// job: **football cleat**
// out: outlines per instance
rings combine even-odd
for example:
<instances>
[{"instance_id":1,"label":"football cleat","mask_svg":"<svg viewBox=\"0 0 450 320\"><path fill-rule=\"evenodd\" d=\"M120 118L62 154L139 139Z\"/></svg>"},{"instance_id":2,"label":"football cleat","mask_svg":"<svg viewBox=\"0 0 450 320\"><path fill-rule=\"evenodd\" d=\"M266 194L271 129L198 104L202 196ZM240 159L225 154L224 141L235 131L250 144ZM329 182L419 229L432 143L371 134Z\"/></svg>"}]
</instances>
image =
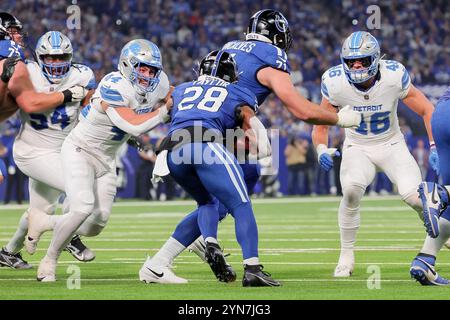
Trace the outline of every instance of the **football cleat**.
<instances>
[{"instance_id":1,"label":"football cleat","mask_svg":"<svg viewBox=\"0 0 450 320\"><path fill-rule=\"evenodd\" d=\"M244 274L242 284L245 287L250 287L273 286L281 286L281 282L274 280L268 272L263 271L263 265L244 265Z\"/></svg>"},{"instance_id":2,"label":"football cleat","mask_svg":"<svg viewBox=\"0 0 450 320\"><path fill-rule=\"evenodd\" d=\"M193 252L199 256L200 258L201 259L206 262L205 254L206 244L202 236L201 236L195 240L192 244L187 247L189 251L189 252Z\"/></svg>"},{"instance_id":3,"label":"football cleat","mask_svg":"<svg viewBox=\"0 0 450 320\"><path fill-rule=\"evenodd\" d=\"M439 276L434 267L434 258L430 259L429 257L418 255L413 261L410 268L410 272L411 278L415 279L422 285L435 285L440 286L449 285L450 281ZM425 260L429 260L428 262Z\"/></svg>"},{"instance_id":4,"label":"football cleat","mask_svg":"<svg viewBox=\"0 0 450 320\"><path fill-rule=\"evenodd\" d=\"M334 272L333 276L336 277L349 277L352 275L353 271L353 265L338 264L335 269Z\"/></svg>"},{"instance_id":5,"label":"football cleat","mask_svg":"<svg viewBox=\"0 0 450 320\"><path fill-rule=\"evenodd\" d=\"M35 209L29 209L28 218L28 233L24 243L27 252L31 255L35 253L39 240L42 234L47 231L51 230L49 219L49 215L42 211Z\"/></svg>"},{"instance_id":6,"label":"football cleat","mask_svg":"<svg viewBox=\"0 0 450 320\"><path fill-rule=\"evenodd\" d=\"M64 250L69 252L70 254L78 260L83 262L87 262L91 261L95 259L95 253L85 246L82 242L79 235L75 235L70 242L66 247Z\"/></svg>"},{"instance_id":7,"label":"football cleat","mask_svg":"<svg viewBox=\"0 0 450 320\"><path fill-rule=\"evenodd\" d=\"M440 195L439 185L431 182L420 182L418 191L423 207L423 213L424 223L426 230L427 234L432 238L436 238L439 234L439 217L442 207L440 204Z\"/></svg>"},{"instance_id":8,"label":"football cleat","mask_svg":"<svg viewBox=\"0 0 450 320\"><path fill-rule=\"evenodd\" d=\"M184 284L189 282L186 279L176 276L170 268L166 266L149 266L145 263L141 268L139 272L139 277L140 281L147 283L176 284Z\"/></svg>"},{"instance_id":9,"label":"football cleat","mask_svg":"<svg viewBox=\"0 0 450 320\"><path fill-rule=\"evenodd\" d=\"M226 262L225 258L221 249L218 244L214 243L206 242L205 255L206 261L210 266L211 269L215 275L218 280L222 282L232 282L236 280L236 274L232 268L231 265Z\"/></svg>"},{"instance_id":10,"label":"football cleat","mask_svg":"<svg viewBox=\"0 0 450 320\"><path fill-rule=\"evenodd\" d=\"M55 260L50 258L46 255L40 262L37 274L37 280L41 282L55 282L56 280L56 269L57 261Z\"/></svg>"},{"instance_id":11,"label":"football cleat","mask_svg":"<svg viewBox=\"0 0 450 320\"><path fill-rule=\"evenodd\" d=\"M11 267L9 268L18 269L30 269L33 267L25 261L22 257L20 253L21 252L16 253L16 254L8 252L4 247L0 252L0 266Z\"/></svg>"}]
</instances>

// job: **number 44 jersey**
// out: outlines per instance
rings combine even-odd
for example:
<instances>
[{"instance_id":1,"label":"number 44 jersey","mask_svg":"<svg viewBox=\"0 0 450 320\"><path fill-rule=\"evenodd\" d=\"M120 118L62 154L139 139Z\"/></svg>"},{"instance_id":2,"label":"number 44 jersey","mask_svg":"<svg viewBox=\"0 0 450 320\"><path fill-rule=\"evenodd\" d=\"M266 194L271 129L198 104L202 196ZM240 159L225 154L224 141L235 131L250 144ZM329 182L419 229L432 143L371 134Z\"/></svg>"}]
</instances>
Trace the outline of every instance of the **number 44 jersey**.
<instances>
[{"instance_id":1,"label":"number 44 jersey","mask_svg":"<svg viewBox=\"0 0 450 320\"><path fill-rule=\"evenodd\" d=\"M348 81L342 65L336 66L327 70L322 76L321 91L323 96L333 105L339 108L349 104L354 110L360 112L363 116L363 120L358 128L354 129L345 129L346 137L346 143L363 145L383 143L393 138L402 136L399 126L397 112L398 100L406 97L411 85L411 81L408 73L404 66L397 61L389 60L381 60L376 82L368 91L361 91Z\"/></svg>"},{"instance_id":2,"label":"number 44 jersey","mask_svg":"<svg viewBox=\"0 0 450 320\"><path fill-rule=\"evenodd\" d=\"M80 102L70 102L41 113L27 113L21 110L20 113L22 124L19 134L16 138L16 142L21 141L20 145L26 144L35 147L46 149L60 149L65 138L76 124L80 108ZM85 87L89 90L95 88L96 84L93 71L89 68L83 65L76 64L71 67L67 76L58 84L53 83L43 74L39 65L35 62L31 61L27 61L27 66L33 86L37 92L44 92L48 93L57 91L61 92L75 85L79 85Z\"/></svg>"}]
</instances>

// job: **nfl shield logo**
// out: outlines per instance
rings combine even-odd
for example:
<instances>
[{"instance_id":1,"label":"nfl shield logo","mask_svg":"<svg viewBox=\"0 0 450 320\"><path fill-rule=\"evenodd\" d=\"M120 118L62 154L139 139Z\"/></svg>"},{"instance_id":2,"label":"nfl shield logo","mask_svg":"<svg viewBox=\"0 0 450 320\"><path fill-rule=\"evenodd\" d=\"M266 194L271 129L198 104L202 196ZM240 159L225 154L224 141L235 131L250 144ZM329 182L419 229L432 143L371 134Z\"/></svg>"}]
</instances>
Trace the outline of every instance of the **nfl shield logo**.
<instances>
[{"instance_id":1,"label":"nfl shield logo","mask_svg":"<svg viewBox=\"0 0 450 320\"><path fill-rule=\"evenodd\" d=\"M369 100L369 95L364 95L364 99L367 100Z\"/></svg>"}]
</instances>

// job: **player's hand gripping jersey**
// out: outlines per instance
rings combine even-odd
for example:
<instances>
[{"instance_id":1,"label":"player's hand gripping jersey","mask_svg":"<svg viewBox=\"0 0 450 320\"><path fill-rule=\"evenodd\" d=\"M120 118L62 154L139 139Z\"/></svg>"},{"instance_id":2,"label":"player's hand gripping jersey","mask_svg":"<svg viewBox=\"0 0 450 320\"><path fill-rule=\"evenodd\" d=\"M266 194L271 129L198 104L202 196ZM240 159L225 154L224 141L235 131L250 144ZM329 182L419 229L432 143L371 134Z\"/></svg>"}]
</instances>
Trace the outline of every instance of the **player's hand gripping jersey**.
<instances>
[{"instance_id":1,"label":"player's hand gripping jersey","mask_svg":"<svg viewBox=\"0 0 450 320\"><path fill-rule=\"evenodd\" d=\"M41 148L56 149L60 148L65 138L76 124L80 108L81 102L69 102L51 110L41 113L33 113L29 114L20 109L20 115L22 122L22 127L16 139L17 146L22 142L26 144ZM49 92L63 91L77 85L84 87L88 90L94 89L96 85L94 73L91 69L83 65L76 64L71 67L66 77L58 84L52 82L43 74L39 65L35 62L27 61L27 67L34 87L37 92Z\"/></svg>"},{"instance_id":2,"label":"player's hand gripping jersey","mask_svg":"<svg viewBox=\"0 0 450 320\"><path fill-rule=\"evenodd\" d=\"M329 69L323 74L321 87L322 95L333 105L337 107L342 107L348 104L355 110L363 113L363 121L359 127L355 129L345 128L346 138L346 142L352 144L376 144L385 142L397 136L401 136L398 120L397 113L398 100L406 97L410 88L411 82L408 72L402 64L396 61L390 60L380 60L379 77L374 85L368 91L363 91L359 90L349 82L344 73L342 65L335 66Z\"/></svg>"},{"instance_id":3,"label":"player's hand gripping jersey","mask_svg":"<svg viewBox=\"0 0 450 320\"><path fill-rule=\"evenodd\" d=\"M115 126L103 109L101 105L102 101L112 107L128 107L132 109L137 113L146 113L151 112L156 104L166 97L169 91L169 83L167 75L162 71L160 77L160 82L153 92L149 92L144 95L139 95L131 83L118 72L111 72L102 79L91 100L90 104L83 109L79 117L79 123L72 131L68 138L74 145L78 146L98 159L109 166L114 162L116 151L131 135Z\"/></svg>"}]
</instances>

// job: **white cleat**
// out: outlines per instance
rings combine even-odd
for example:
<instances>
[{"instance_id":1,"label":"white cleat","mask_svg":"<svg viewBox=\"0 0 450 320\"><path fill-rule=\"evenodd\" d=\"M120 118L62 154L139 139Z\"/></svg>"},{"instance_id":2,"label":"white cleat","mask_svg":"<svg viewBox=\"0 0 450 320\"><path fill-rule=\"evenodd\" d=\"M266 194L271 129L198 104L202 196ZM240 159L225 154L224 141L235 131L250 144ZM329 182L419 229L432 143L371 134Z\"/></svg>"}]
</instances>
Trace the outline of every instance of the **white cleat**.
<instances>
[{"instance_id":1,"label":"white cleat","mask_svg":"<svg viewBox=\"0 0 450 320\"><path fill-rule=\"evenodd\" d=\"M28 233L24 243L27 251L32 256L36 251L37 245L40 238L43 233L52 229L50 225L49 218L50 216L44 212L33 208L29 210L28 217Z\"/></svg>"},{"instance_id":2,"label":"white cleat","mask_svg":"<svg viewBox=\"0 0 450 320\"><path fill-rule=\"evenodd\" d=\"M335 269L333 277L349 277L352 275L353 271L353 265L348 265L338 264Z\"/></svg>"},{"instance_id":3,"label":"white cleat","mask_svg":"<svg viewBox=\"0 0 450 320\"><path fill-rule=\"evenodd\" d=\"M449 239L444 243L446 244L444 244L446 248L450 249L450 239Z\"/></svg>"},{"instance_id":4,"label":"white cleat","mask_svg":"<svg viewBox=\"0 0 450 320\"><path fill-rule=\"evenodd\" d=\"M37 274L37 280L41 282L55 282L56 280L56 269L57 261L55 260L50 258L46 255L40 262Z\"/></svg>"},{"instance_id":5,"label":"white cleat","mask_svg":"<svg viewBox=\"0 0 450 320\"><path fill-rule=\"evenodd\" d=\"M174 284L184 284L189 282L186 279L176 276L172 270L168 267L164 266L161 267L151 266L144 264L141 268L139 272L139 280L148 283Z\"/></svg>"}]
</instances>

